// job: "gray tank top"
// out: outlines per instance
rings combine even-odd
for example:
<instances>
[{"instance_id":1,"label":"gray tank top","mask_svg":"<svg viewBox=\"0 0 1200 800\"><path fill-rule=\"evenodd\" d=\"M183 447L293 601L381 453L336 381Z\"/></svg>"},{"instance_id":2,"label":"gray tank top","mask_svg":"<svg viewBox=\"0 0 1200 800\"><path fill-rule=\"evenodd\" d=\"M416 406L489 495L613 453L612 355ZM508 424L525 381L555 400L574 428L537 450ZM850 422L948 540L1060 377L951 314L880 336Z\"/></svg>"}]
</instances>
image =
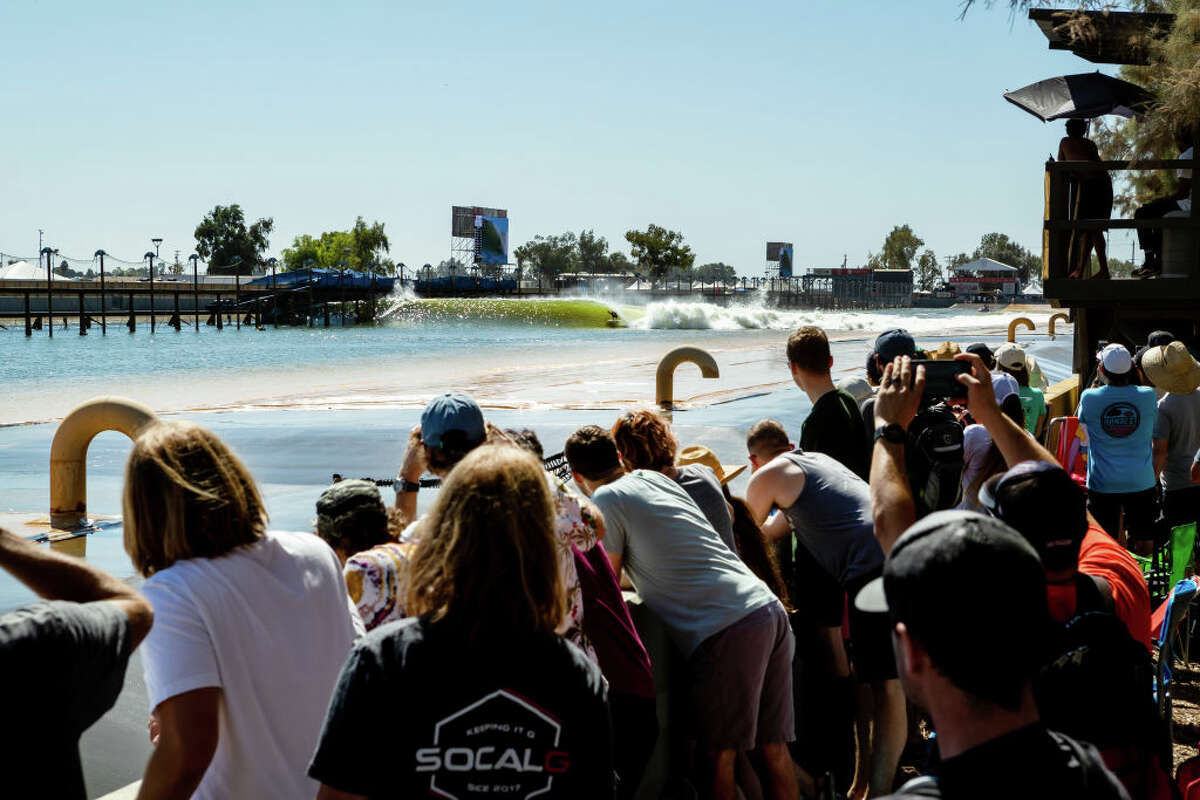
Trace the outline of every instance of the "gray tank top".
<instances>
[{"instance_id":1,"label":"gray tank top","mask_svg":"<svg viewBox=\"0 0 1200 800\"><path fill-rule=\"evenodd\" d=\"M868 484L839 462L827 455L798 450L782 455L805 471L805 486L793 505L783 510L797 538L821 565L845 587L866 576L879 573L885 557L875 537Z\"/></svg>"}]
</instances>

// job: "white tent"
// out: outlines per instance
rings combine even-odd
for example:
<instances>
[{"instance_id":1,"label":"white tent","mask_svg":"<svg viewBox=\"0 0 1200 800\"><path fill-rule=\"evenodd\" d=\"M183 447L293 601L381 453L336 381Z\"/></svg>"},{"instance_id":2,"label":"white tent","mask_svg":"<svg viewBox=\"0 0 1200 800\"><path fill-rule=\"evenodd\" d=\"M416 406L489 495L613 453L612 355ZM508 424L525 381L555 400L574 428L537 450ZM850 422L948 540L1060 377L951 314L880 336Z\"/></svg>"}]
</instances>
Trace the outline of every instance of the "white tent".
<instances>
[{"instance_id":1,"label":"white tent","mask_svg":"<svg viewBox=\"0 0 1200 800\"><path fill-rule=\"evenodd\" d=\"M26 261L17 261L6 266L0 267L0 280L38 280L45 281L46 277L45 268L33 265ZM52 280L57 281L70 281L74 279L52 273Z\"/></svg>"}]
</instances>

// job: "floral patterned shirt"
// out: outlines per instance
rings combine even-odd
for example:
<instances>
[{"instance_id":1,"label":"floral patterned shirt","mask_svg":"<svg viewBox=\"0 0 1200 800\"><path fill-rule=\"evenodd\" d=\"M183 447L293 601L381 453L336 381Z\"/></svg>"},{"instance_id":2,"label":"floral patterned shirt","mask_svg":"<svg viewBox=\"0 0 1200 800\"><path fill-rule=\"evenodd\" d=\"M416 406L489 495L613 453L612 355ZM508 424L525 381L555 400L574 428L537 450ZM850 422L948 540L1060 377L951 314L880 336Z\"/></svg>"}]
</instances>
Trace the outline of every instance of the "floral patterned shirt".
<instances>
[{"instance_id":1,"label":"floral patterned shirt","mask_svg":"<svg viewBox=\"0 0 1200 800\"><path fill-rule=\"evenodd\" d=\"M384 623L405 617L404 602L408 584L409 559L413 545L409 543L394 543L388 542L356 554L347 560L344 569L344 577L350 597L357 609L367 630L371 630Z\"/></svg>"}]
</instances>

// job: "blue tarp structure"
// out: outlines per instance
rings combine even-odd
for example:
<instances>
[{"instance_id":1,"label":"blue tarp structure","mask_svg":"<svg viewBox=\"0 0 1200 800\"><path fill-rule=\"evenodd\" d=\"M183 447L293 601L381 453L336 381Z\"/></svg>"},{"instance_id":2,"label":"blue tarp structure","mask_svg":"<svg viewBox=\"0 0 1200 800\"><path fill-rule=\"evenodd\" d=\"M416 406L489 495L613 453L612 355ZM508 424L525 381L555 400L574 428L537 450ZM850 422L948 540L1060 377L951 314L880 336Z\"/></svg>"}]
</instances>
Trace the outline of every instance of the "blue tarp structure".
<instances>
[{"instance_id":1,"label":"blue tarp structure","mask_svg":"<svg viewBox=\"0 0 1200 800\"><path fill-rule=\"evenodd\" d=\"M391 293L396 278L366 272L330 270L317 268L282 272L273 277L268 275L247 282L247 285L271 287L273 280L275 286L281 289L291 289L301 287L307 287L312 274L313 288L318 289L375 289L383 293Z\"/></svg>"}]
</instances>

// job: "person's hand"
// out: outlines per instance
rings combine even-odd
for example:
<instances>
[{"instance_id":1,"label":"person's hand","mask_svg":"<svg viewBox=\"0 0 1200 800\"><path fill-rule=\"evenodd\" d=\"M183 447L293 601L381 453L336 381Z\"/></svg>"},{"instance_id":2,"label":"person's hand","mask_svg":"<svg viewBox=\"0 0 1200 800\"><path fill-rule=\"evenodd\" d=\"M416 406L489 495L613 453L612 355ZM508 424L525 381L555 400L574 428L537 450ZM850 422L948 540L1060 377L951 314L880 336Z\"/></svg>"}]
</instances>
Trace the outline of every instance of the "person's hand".
<instances>
[{"instance_id":1,"label":"person's hand","mask_svg":"<svg viewBox=\"0 0 1200 800\"><path fill-rule=\"evenodd\" d=\"M957 380L967 388L968 409L977 422L985 424L1000 417L1001 412L995 398L991 374L979 356L972 353L962 353L954 357L956 360L969 362L971 369L970 373L956 376Z\"/></svg>"},{"instance_id":2,"label":"person's hand","mask_svg":"<svg viewBox=\"0 0 1200 800\"><path fill-rule=\"evenodd\" d=\"M412 427L400 469L400 477L410 482L416 483L427 468L424 449L421 437L421 430L419 425Z\"/></svg>"},{"instance_id":3,"label":"person's hand","mask_svg":"<svg viewBox=\"0 0 1200 800\"><path fill-rule=\"evenodd\" d=\"M901 356L885 366L879 389L876 395L874 410L876 428L895 423L906 429L916 415L925 386L925 371L923 366L918 366L914 375L912 367L912 360L907 356Z\"/></svg>"}]
</instances>

